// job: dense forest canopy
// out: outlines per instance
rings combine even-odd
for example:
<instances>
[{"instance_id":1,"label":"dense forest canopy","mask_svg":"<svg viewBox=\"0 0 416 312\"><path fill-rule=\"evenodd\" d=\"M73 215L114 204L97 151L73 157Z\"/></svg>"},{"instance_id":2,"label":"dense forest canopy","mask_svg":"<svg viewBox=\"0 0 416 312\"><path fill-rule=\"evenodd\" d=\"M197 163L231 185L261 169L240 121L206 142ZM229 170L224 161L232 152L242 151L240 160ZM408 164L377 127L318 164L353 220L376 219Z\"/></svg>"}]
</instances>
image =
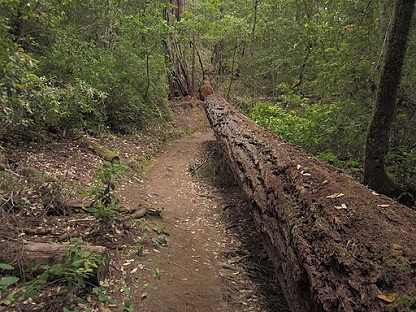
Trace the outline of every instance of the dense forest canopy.
<instances>
[{"instance_id":1,"label":"dense forest canopy","mask_svg":"<svg viewBox=\"0 0 416 312\"><path fill-rule=\"evenodd\" d=\"M101 1L6 0L0 3L0 119L0 137L4 140L18 137L34 140L47 136L68 136L81 131L97 135L107 131L132 133L155 121L169 119L168 96L195 95L197 86L205 80L210 80L216 91L222 94L260 125L268 128L290 141L360 177L366 134L375 101L377 86L384 60L387 36L393 16L394 0L317 0L311 1L277 0L226 1L220 0L166 1L111 0ZM415 23L413 19L390 139L390 148L385 161L388 173L402 186L410 190L416 188L416 125L416 76L414 70L416 42Z\"/></svg>"}]
</instances>

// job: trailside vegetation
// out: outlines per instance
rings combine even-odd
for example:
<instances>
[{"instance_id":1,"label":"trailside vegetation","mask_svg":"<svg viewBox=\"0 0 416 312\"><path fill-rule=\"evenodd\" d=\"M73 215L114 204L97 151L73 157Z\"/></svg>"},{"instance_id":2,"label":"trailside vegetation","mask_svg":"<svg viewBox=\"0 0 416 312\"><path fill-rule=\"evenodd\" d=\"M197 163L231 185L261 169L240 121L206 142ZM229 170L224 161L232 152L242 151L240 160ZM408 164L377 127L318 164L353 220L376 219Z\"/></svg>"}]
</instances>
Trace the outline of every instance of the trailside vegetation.
<instances>
[{"instance_id":1,"label":"trailside vegetation","mask_svg":"<svg viewBox=\"0 0 416 312\"><path fill-rule=\"evenodd\" d=\"M113 0L104 2L96 0L85 3L75 1L33 0L26 1L8 0L0 3L0 136L2 140L18 137L35 140L51 134L65 137L81 131L95 135L108 131L131 133L141 129L151 122L169 118L168 97L195 95L198 85L207 82L257 122L293 142L302 145L315 154L347 170L362 180L366 139L374 108L388 42L387 38L394 13L393 1L324 0L304 1L287 0L237 1L214 0L172 1L157 0L153 2ZM388 179L411 197L416 195L416 143L416 99L414 67L416 39L415 22L413 18L408 39L390 134L387 141L388 150L382 158ZM411 3L408 10L415 8Z\"/></svg>"},{"instance_id":2,"label":"trailside vegetation","mask_svg":"<svg viewBox=\"0 0 416 312\"><path fill-rule=\"evenodd\" d=\"M169 30L163 18L163 1L154 1L150 4L139 1L93 1L85 2L73 1L35 0L23 1L7 0L0 3L0 135L2 139L18 136L33 140L39 139L45 133L65 136L79 130L95 134L110 130L122 133L130 133L142 128L152 121L168 118L169 112L166 103L166 90L164 52L162 40Z\"/></svg>"},{"instance_id":3,"label":"trailside vegetation","mask_svg":"<svg viewBox=\"0 0 416 312\"><path fill-rule=\"evenodd\" d=\"M320 1L287 1L205 1L197 1L196 9L188 9L181 24L188 35L199 39L199 48L206 65L205 70L210 73L211 82L216 92L221 94L259 124L270 129L290 141L305 147L310 151L362 179L365 147L369 124L372 118L387 46L388 32L393 21L394 1ZM414 66L414 51L416 43L415 18L411 23L401 78L395 103L394 119L388 140L389 151L382 157L387 174L401 189L400 193L411 197L416 195L416 168L414 164L416 159L415 136L416 100ZM409 5L406 10L413 10L415 5Z\"/></svg>"}]
</instances>

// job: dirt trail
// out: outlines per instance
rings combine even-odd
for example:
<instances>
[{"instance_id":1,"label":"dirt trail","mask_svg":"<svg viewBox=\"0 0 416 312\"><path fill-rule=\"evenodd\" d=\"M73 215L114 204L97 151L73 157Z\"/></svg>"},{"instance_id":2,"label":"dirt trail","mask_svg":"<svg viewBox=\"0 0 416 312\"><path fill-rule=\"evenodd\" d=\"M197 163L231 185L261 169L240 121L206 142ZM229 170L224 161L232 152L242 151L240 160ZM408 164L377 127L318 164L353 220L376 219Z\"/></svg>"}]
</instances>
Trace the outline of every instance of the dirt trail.
<instances>
[{"instance_id":1,"label":"dirt trail","mask_svg":"<svg viewBox=\"0 0 416 312\"><path fill-rule=\"evenodd\" d=\"M117 311L117 305L132 298L135 311L162 312L192 312L288 311L270 263L255 229L249 206L227 170L203 110L202 102L190 98L171 103L178 132L189 133L180 139L165 145L156 158L153 166L144 179L134 171L130 172L116 190L116 194L121 200L123 210L139 212L151 208L163 209L161 217L147 214L144 218L131 217L127 212L117 223L105 227L77 208L80 200L78 190L88 190L94 182L96 171L102 162L89 148L70 139L52 144L34 144L10 146L11 171L16 170L16 183L24 183L20 196L29 196L38 203L32 211L22 206L15 210L10 206L0 236L5 239L17 242L24 240L46 243L66 243L72 238L79 238L88 244L106 246L110 254L110 275L106 282L108 288L103 287L106 294L119 302L108 305L111 311ZM147 153L159 148L165 129L156 127L136 140L114 137L103 138L100 143L119 152L121 161L136 168L137 159L147 159ZM66 185L72 186L67 190L68 202L60 211L55 203L46 210L42 200L51 200L48 193L38 198L32 194L32 186L25 183L35 177L29 173L35 171L39 186L45 183L40 173L44 172ZM61 285L56 283L47 288L36 298L35 305L31 301L17 302L18 310L37 311L56 311L66 304L58 294L63 291ZM107 297L92 296L88 302L80 303L79 307L100 307L99 311L110 311L102 307ZM62 205L62 198L51 191L52 198ZM190 173L189 167L198 168L196 175ZM213 176L211 183L201 177ZM57 187L56 194L61 195L62 190ZM165 245L166 231L169 239Z\"/></svg>"},{"instance_id":2,"label":"dirt trail","mask_svg":"<svg viewBox=\"0 0 416 312\"><path fill-rule=\"evenodd\" d=\"M248 243L239 236L255 235L253 227L246 222L252 222L251 216L245 214L246 204L236 188L223 190L202 182L190 173L189 164L200 163L207 159L207 147L213 144L214 138L212 130L207 126L207 122L200 106L196 109L197 117L193 121L199 125L198 130L192 134L167 145L156 159L156 163L150 172L141 194L147 194L146 203L163 209L163 219L155 220L157 226L166 228L169 233L168 245L157 249L147 248L144 253L142 264L148 270L139 274L136 281L138 287L135 297L135 305L139 311L160 312L174 311L183 312L188 311L199 312L220 311L224 312L251 311L287 311L273 278L272 270L266 268L268 264L259 263L265 259L264 252L258 249L261 244L257 236ZM231 207L240 209L233 212L238 214L233 217L227 209ZM250 232L242 235L229 232L238 230ZM248 264L253 253L257 264ZM260 274L266 275L269 281L262 280ZM275 299L280 309L276 309L276 304L269 304ZM268 296L276 296L269 300ZM233 219L231 224L226 222ZM243 245L254 245L249 247Z\"/></svg>"},{"instance_id":3,"label":"dirt trail","mask_svg":"<svg viewBox=\"0 0 416 312\"><path fill-rule=\"evenodd\" d=\"M146 258L150 266L157 268L161 271L160 281L157 282L157 290L151 293L147 299L142 301L141 309L145 311L230 311L223 301L221 287L218 275L218 265L216 257L221 250L221 234L210 221L215 213L215 204L206 198L202 192L192 180L188 168L189 161L199 157L198 153L199 145L205 141L213 139L211 132L197 132L192 135L169 145L163 153L158 157L157 162L150 174L147 186L150 195L154 204L163 207L164 225L169 231L170 239L167 247L160 249L160 253L153 253Z\"/></svg>"}]
</instances>

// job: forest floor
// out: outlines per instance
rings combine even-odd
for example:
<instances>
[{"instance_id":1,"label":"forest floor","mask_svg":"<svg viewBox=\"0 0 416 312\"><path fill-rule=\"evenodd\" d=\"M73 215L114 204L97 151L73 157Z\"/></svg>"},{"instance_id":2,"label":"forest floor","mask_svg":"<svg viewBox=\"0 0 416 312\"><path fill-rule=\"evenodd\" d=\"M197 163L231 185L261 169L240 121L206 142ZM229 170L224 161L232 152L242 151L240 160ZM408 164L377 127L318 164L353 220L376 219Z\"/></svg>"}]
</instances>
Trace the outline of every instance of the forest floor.
<instances>
[{"instance_id":1,"label":"forest floor","mask_svg":"<svg viewBox=\"0 0 416 312\"><path fill-rule=\"evenodd\" d=\"M101 141L105 146L118 152L122 162L134 168L133 159L148 159L145 166L135 171L130 169L120 185L116 185L116 192L126 213L120 221L104 226L81 209L76 209L77 205L60 206L52 203L58 200L49 196L48 211L44 210L45 205L25 209L17 208L17 200L36 198L35 191L21 191L2 205L1 215L3 222L0 230L1 250L0 263L9 252L10 245L25 245L28 241L67 244L71 238L80 238L83 242L93 245L105 246L110 254L110 275L105 281L105 290L100 293L85 296L88 299L67 305L70 311L85 311L89 308L98 311L176 311L221 311L225 312L250 311L288 311L287 305L274 275L272 266L262 246L261 239L255 229L249 206L225 166L202 107L202 102L192 99L172 102L174 131L182 134L179 138L162 140L153 131L137 139L109 137ZM72 202L80 201L79 189L86 189L94 183L94 171L101 162L100 158L76 140L45 145L33 144L22 146L8 146L9 171L24 184L33 178L34 172L46 173L72 187L67 190L67 196ZM61 298L62 286L52 282L46 290L40 292L36 297L16 302L0 302L0 311L61 311L66 299ZM134 212L143 208L157 213L135 219ZM48 189L49 181L42 180L41 186ZM130 298L134 309L127 310Z\"/></svg>"}]
</instances>

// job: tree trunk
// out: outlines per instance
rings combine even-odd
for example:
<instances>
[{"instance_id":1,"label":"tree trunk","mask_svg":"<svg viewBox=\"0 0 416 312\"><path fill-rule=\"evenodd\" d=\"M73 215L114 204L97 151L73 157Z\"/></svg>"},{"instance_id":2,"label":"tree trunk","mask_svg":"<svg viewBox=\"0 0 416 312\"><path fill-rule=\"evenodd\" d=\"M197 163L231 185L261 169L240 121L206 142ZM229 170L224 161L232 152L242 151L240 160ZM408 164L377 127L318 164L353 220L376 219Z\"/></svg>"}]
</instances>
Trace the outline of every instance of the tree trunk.
<instances>
[{"instance_id":1,"label":"tree trunk","mask_svg":"<svg viewBox=\"0 0 416 312\"><path fill-rule=\"evenodd\" d=\"M191 88L190 86L191 95L193 96L195 95L196 87L195 81L196 77L196 65L195 67L196 59L196 41L197 35L195 30L192 30L192 36L191 47L192 51L191 68ZM195 0L193 0L193 15L196 16L196 4Z\"/></svg>"},{"instance_id":2,"label":"tree trunk","mask_svg":"<svg viewBox=\"0 0 416 312\"><path fill-rule=\"evenodd\" d=\"M394 119L398 87L400 82L402 68L404 61L407 44L407 40L415 4L415 0L401 0L395 2L395 7L392 24L388 37L384 65L381 74L378 87L374 113L369 128L366 142L364 166L364 183L377 192L391 196L397 196L397 188L385 171L384 159L388 152L390 130Z\"/></svg>"},{"instance_id":3,"label":"tree trunk","mask_svg":"<svg viewBox=\"0 0 416 312\"><path fill-rule=\"evenodd\" d=\"M171 98L179 96L186 96L191 94L191 84L190 82L184 49L177 41L174 34L171 34L164 43L166 52L166 58L171 70L170 74L168 75L169 83L169 95ZM171 10L165 10L164 14L166 20L169 25L172 25L175 21L179 21L183 16L185 9L185 0L171 0L172 8Z\"/></svg>"},{"instance_id":4,"label":"tree trunk","mask_svg":"<svg viewBox=\"0 0 416 312\"><path fill-rule=\"evenodd\" d=\"M215 45L213 54L211 58L211 64L214 66L215 70L219 76L225 73L225 67L223 63L224 54L225 46L225 42L223 39L218 42Z\"/></svg>"},{"instance_id":5,"label":"tree trunk","mask_svg":"<svg viewBox=\"0 0 416 312\"><path fill-rule=\"evenodd\" d=\"M289 144L271 133L261 129L233 109L221 98L215 94L207 97L205 101L207 115L218 141L222 147L226 160L251 203L256 224L264 239L266 249L273 263L278 277L292 311L300 312L327 311L378 311L409 311L416 306L416 280L414 264L416 260L416 235L414 228L416 221L416 212L382 195L377 196L367 188L323 161L319 161L297 147Z\"/></svg>"},{"instance_id":6,"label":"tree trunk","mask_svg":"<svg viewBox=\"0 0 416 312\"><path fill-rule=\"evenodd\" d=\"M251 35L251 56L253 56L254 50L255 39L255 35L257 24L258 10L259 0L254 0L254 4L253 21Z\"/></svg>"}]
</instances>

